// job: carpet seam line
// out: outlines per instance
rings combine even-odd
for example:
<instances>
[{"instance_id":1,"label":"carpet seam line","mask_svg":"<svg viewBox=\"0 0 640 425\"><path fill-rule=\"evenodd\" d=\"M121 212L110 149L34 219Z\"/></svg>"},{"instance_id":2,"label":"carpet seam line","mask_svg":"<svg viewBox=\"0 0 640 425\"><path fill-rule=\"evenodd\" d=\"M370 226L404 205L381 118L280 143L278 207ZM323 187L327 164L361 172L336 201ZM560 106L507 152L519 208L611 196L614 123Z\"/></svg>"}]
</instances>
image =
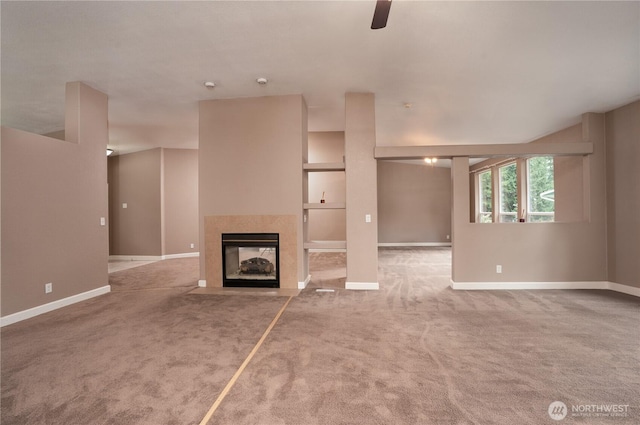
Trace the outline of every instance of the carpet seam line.
<instances>
[{"instance_id":1,"label":"carpet seam line","mask_svg":"<svg viewBox=\"0 0 640 425\"><path fill-rule=\"evenodd\" d=\"M238 369L234 374L202 420L199 425L207 425L215 412L235 383L261 346L287 307L293 297L289 295L289 297L283 306L277 314L254 347Z\"/></svg>"}]
</instances>

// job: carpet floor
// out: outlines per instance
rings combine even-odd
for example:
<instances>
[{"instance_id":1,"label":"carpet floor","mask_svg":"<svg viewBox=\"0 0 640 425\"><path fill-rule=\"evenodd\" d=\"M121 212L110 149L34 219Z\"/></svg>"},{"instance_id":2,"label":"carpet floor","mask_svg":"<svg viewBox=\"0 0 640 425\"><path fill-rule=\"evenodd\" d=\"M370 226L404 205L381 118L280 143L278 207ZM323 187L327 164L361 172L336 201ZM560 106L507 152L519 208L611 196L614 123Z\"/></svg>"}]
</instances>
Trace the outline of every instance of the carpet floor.
<instances>
[{"instance_id":1,"label":"carpet floor","mask_svg":"<svg viewBox=\"0 0 640 425\"><path fill-rule=\"evenodd\" d=\"M552 401L563 401L568 410L564 423L640 424L640 302L637 298L607 291L454 291L449 287L451 254L449 249L382 249L379 253L379 291L344 291L345 269L344 253L313 253L310 259L312 282L293 299L208 422L212 424L530 424L556 423L547 412ZM198 259L167 260L111 274L112 293L2 328L1 409L0 424L198 424L289 298L285 297L198 295L187 294L198 284ZM618 416L584 411L616 405ZM317 292L320 287L334 292Z\"/></svg>"}]
</instances>

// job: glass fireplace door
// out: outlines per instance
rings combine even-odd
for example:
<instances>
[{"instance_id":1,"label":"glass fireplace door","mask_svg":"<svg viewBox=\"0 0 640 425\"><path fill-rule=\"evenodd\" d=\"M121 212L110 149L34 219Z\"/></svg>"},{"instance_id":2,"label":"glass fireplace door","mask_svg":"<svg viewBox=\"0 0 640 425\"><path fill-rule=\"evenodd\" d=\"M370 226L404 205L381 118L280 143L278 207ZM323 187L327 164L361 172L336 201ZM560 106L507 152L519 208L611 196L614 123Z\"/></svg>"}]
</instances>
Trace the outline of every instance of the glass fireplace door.
<instances>
[{"instance_id":1,"label":"glass fireplace door","mask_svg":"<svg viewBox=\"0 0 640 425\"><path fill-rule=\"evenodd\" d=\"M243 233L241 234L222 234L223 272L223 287L256 287L279 288L279 234L267 233L253 234Z\"/></svg>"}]
</instances>

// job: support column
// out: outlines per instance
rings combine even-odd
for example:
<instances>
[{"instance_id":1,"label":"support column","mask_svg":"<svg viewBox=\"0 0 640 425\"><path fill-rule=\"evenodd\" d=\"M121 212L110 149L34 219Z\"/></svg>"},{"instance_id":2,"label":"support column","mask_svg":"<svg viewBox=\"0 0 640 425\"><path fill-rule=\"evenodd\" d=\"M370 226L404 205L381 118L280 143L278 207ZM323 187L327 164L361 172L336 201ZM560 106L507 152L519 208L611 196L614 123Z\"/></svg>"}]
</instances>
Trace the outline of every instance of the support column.
<instances>
[{"instance_id":1,"label":"support column","mask_svg":"<svg viewBox=\"0 0 640 425\"><path fill-rule=\"evenodd\" d=\"M452 160L452 229L451 239L452 243L452 281L456 282L456 274L458 263L463 264L464 260L460 258L459 251L455 248L461 238L460 236L465 232L465 228L469 226L470 195L469 162L469 157L454 157Z\"/></svg>"},{"instance_id":2,"label":"support column","mask_svg":"<svg viewBox=\"0 0 640 425\"><path fill-rule=\"evenodd\" d=\"M347 247L347 270L346 289L379 289L378 276L378 247L377 186L377 163L374 157L375 140L375 96L370 93L347 93L345 97L345 156L346 178L346 225Z\"/></svg>"}]
</instances>

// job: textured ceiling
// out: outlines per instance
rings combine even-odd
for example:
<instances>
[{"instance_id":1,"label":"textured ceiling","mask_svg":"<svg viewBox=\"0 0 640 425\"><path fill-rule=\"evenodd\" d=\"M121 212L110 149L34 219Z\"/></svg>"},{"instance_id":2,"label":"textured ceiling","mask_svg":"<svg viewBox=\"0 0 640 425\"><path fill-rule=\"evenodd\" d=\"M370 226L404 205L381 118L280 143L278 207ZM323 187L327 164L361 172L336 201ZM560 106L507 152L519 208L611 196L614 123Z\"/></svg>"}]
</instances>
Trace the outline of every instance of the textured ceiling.
<instances>
[{"instance_id":1,"label":"textured ceiling","mask_svg":"<svg viewBox=\"0 0 640 425\"><path fill-rule=\"evenodd\" d=\"M110 146L122 153L155 147L198 147L198 100L302 93L309 106L309 130L342 130L344 126L344 93L350 91L372 92L376 94L377 145L401 145L500 143L523 143L578 122L583 112L604 112L640 98L640 2L428 2L393 0L387 29L373 31L369 28L376 1L370 1L48 2L1 2L2 124L39 133L53 132L63 127L64 83L80 80L109 95ZM261 86L254 81L259 77L269 78L269 85ZM217 83L213 90L202 86L207 79Z\"/></svg>"}]
</instances>

